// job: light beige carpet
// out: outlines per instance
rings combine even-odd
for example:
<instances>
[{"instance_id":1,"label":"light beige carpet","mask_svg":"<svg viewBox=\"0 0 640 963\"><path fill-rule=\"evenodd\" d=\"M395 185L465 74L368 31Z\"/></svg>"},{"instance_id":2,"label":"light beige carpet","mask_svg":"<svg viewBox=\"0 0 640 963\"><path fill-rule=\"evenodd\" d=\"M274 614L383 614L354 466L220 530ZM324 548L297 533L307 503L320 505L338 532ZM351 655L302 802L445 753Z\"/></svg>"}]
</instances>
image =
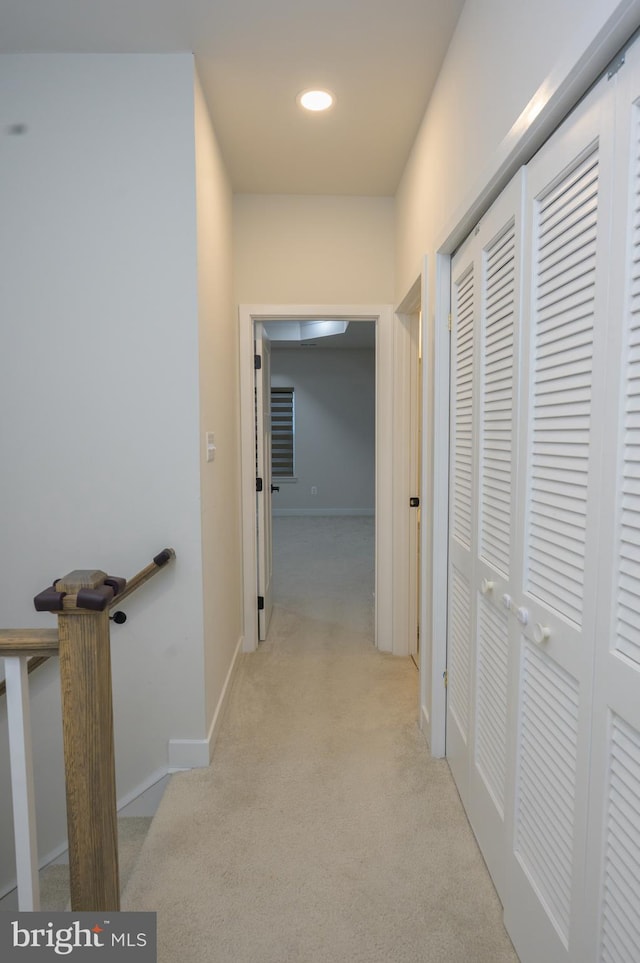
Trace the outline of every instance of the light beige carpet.
<instances>
[{"instance_id":1,"label":"light beige carpet","mask_svg":"<svg viewBox=\"0 0 640 963\"><path fill-rule=\"evenodd\" d=\"M121 889L125 888L141 850L151 822L149 817L120 817L118 821L119 874ZM40 905L42 910L53 911L65 911L70 905L69 863L52 863L40 872Z\"/></svg>"},{"instance_id":2,"label":"light beige carpet","mask_svg":"<svg viewBox=\"0 0 640 963\"><path fill-rule=\"evenodd\" d=\"M517 960L501 922L501 909L461 806L446 763L432 760L417 725L417 673L411 661L381 654L372 646L373 527L371 519L275 519L276 603L269 637L256 654L243 658L210 769L175 775L168 786L126 893L124 908L158 911L159 963L490 963L513 963Z\"/></svg>"}]
</instances>

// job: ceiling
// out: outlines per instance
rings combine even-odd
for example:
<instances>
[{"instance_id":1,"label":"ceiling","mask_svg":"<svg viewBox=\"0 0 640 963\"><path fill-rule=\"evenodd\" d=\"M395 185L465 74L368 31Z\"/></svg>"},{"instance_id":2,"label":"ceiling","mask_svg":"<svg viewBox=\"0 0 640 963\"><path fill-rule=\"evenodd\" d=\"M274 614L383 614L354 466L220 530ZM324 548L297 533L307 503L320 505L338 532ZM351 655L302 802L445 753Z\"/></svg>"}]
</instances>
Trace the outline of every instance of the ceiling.
<instances>
[{"instance_id":1,"label":"ceiling","mask_svg":"<svg viewBox=\"0 0 640 963\"><path fill-rule=\"evenodd\" d=\"M393 195L421 120L464 0L0 0L0 53L45 52L125 53L194 51L199 74L235 193ZM296 105L296 95L305 88L323 86L336 93L336 105L325 114L307 114Z\"/></svg>"},{"instance_id":2,"label":"ceiling","mask_svg":"<svg viewBox=\"0 0 640 963\"><path fill-rule=\"evenodd\" d=\"M369 349L374 351L376 344L376 321L358 321L349 321L347 329L344 333L315 338L287 341L282 335L272 342L272 350L330 349L353 350Z\"/></svg>"}]
</instances>

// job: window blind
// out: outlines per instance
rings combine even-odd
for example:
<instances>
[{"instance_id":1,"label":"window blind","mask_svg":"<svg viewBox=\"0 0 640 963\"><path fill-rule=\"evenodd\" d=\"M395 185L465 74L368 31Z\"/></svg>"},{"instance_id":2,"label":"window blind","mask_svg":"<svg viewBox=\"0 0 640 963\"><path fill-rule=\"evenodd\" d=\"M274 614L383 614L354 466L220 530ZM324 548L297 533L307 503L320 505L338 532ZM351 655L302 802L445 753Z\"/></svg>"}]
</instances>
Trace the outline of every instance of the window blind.
<instances>
[{"instance_id":1,"label":"window blind","mask_svg":"<svg viewBox=\"0 0 640 963\"><path fill-rule=\"evenodd\" d=\"M272 457L272 477L294 477L294 387L271 387Z\"/></svg>"}]
</instances>

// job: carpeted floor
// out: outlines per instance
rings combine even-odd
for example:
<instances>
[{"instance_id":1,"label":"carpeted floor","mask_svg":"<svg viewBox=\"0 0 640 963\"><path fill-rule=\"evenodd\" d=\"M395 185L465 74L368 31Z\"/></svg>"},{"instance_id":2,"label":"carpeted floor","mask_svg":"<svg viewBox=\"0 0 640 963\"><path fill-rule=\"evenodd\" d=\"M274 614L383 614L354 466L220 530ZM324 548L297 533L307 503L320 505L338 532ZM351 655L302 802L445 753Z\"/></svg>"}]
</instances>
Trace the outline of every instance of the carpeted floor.
<instances>
[{"instance_id":1,"label":"carpeted floor","mask_svg":"<svg viewBox=\"0 0 640 963\"><path fill-rule=\"evenodd\" d=\"M501 922L501 909L458 798L446 762L431 759L417 724L417 673L412 661L381 654L372 646L373 566L373 520L364 518L280 518L275 520L275 607L268 640L240 666L211 767L177 775L168 786L125 895L124 908L158 911L159 963L514 963L517 959Z\"/></svg>"},{"instance_id":2,"label":"carpeted floor","mask_svg":"<svg viewBox=\"0 0 640 963\"><path fill-rule=\"evenodd\" d=\"M122 889L126 886L139 855L151 821L149 817L119 817L118 822L119 876ZM48 911L65 911L70 904L69 862L50 863L40 873L40 909ZM14 909L12 898L12 905L5 907ZM0 909L5 909L1 904Z\"/></svg>"}]
</instances>

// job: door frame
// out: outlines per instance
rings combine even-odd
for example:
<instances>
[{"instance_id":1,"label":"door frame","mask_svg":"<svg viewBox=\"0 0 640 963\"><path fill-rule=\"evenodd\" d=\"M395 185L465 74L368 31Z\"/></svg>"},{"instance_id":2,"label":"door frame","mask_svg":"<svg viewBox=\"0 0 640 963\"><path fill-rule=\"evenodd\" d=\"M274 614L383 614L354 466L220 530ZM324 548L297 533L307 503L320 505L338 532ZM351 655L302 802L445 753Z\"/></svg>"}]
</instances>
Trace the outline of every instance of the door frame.
<instances>
[{"instance_id":1,"label":"door frame","mask_svg":"<svg viewBox=\"0 0 640 963\"><path fill-rule=\"evenodd\" d=\"M331 319L353 321L374 321L376 325L376 382L375 473L375 644L382 651L398 654L406 654L406 640L397 638L394 629L393 569L397 547L393 537L393 506L394 478L393 437L394 363L393 339L394 331L394 312L391 304L340 305L240 304L238 311L239 323L242 543L243 593L243 652L254 652L258 646L257 580L257 536L255 498L254 329L255 321L286 321Z\"/></svg>"},{"instance_id":2,"label":"door frame","mask_svg":"<svg viewBox=\"0 0 640 963\"><path fill-rule=\"evenodd\" d=\"M430 545L428 580L431 589L429 619L432 647L430 664L423 674L421 728L430 732L430 744L432 756L440 758L446 755L447 663L449 507L450 384L451 252L438 251L435 260L435 305L432 336L428 338L427 358L422 367L433 373L433 389L429 393L423 388L425 395L423 418L432 428L431 439L425 438L423 471L426 476L427 496L432 504L432 524L429 531ZM425 290L425 304L429 300Z\"/></svg>"},{"instance_id":3,"label":"door frame","mask_svg":"<svg viewBox=\"0 0 640 963\"><path fill-rule=\"evenodd\" d=\"M445 754L446 720L447 614L448 564L449 436L449 330L451 254L438 252L435 261L435 284L429 273L433 261L424 256L421 272L395 312L400 317L422 311L422 439L421 492L420 573L421 587L419 620L420 640L419 725L428 743L432 757L442 758ZM401 381L395 398L403 401ZM434 304L431 303L430 290L435 292ZM398 542L398 554L402 552L402 541ZM396 371L400 374L401 365L396 361Z\"/></svg>"},{"instance_id":4,"label":"door frame","mask_svg":"<svg viewBox=\"0 0 640 963\"><path fill-rule=\"evenodd\" d=\"M416 280L395 312L397 321L394 327L394 351L397 380L394 395L394 432L393 436L396 492L394 498L394 542L396 546L396 562L394 566L395 630L397 637L407 639L406 654L411 655L414 631L413 618L417 608L417 597L423 598L415 581L422 582L422 570L416 575L418 557L423 558L412 532L415 522L409 500L413 495L420 498L420 510L424 516L425 507L422 465L420 465L420 487L417 491L412 469L417 461L416 436L413 429L411 408L417 402L413 392L418 361L413 344L413 330L417 315L422 315L422 276ZM417 611L419 635L423 637L423 611ZM420 426L424 436L424 427L420 415Z\"/></svg>"},{"instance_id":5,"label":"door frame","mask_svg":"<svg viewBox=\"0 0 640 963\"><path fill-rule=\"evenodd\" d=\"M264 601L258 611L258 636L260 640L266 639L272 612L272 501L271 497L272 483L271 397L270 393L271 377L270 371L271 342L262 324L254 325L255 347L255 355L261 357L261 367L259 373L255 371L255 405L256 477L262 477L262 491L255 493L257 536L257 587L258 597Z\"/></svg>"}]
</instances>

